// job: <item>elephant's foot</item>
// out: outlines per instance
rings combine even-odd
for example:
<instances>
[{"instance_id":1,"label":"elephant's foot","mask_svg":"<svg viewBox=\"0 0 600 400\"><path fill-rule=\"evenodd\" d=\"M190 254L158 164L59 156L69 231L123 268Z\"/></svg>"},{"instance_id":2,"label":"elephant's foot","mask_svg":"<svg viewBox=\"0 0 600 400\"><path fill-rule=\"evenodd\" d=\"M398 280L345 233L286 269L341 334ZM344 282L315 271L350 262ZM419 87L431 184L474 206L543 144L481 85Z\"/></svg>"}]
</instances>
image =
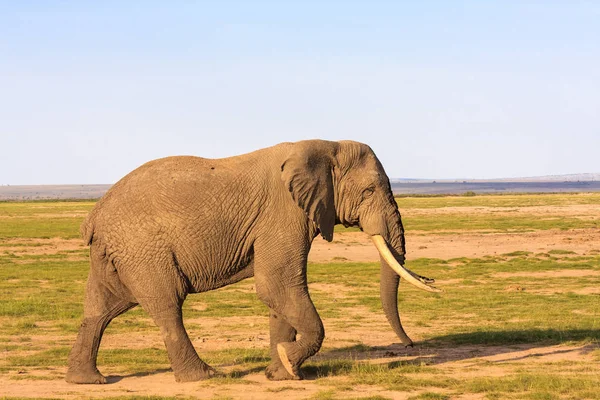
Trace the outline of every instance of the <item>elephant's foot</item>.
<instances>
[{"instance_id":1,"label":"elephant's foot","mask_svg":"<svg viewBox=\"0 0 600 400\"><path fill-rule=\"evenodd\" d=\"M291 375L283 365L279 362L272 362L266 369L265 374L268 379L273 381L290 380L299 380L303 379L303 376L299 370L299 375L295 376Z\"/></svg>"},{"instance_id":2,"label":"elephant's foot","mask_svg":"<svg viewBox=\"0 0 600 400\"><path fill-rule=\"evenodd\" d=\"M70 383L81 384L105 384L107 381L105 377L95 368L70 368L69 369L66 375L65 380Z\"/></svg>"},{"instance_id":3,"label":"elephant's foot","mask_svg":"<svg viewBox=\"0 0 600 400\"><path fill-rule=\"evenodd\" d=\"M200 361L199 365L190 366L186 366L185 368L174 370L175 380L178 382L190 382L208 379L216 375L216 371L206 363Z\"/></svg>"},{"instance_id":4,"label":"elephant's foot","mask_svg":"<svg viewBox=\"0 0 600 400\"><path fill-rule=\"evenodd\" d=\"M285 369L293 378L298 380L302 379L300 371L300 364L297 360L300 358L295 354L298 350L297 342L285 342L277 344L277 351L282 364Z\"/></svg>"}]
</instances>

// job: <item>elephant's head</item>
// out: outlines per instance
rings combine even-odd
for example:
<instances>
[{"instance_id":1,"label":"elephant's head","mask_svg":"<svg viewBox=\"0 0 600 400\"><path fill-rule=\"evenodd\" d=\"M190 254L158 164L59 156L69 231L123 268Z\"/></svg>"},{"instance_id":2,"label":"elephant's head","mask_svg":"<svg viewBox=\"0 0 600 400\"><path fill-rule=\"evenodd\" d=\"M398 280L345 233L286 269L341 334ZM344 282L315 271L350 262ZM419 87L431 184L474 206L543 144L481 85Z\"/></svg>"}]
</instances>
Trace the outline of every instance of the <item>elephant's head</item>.
<instances>
[{"instance_id":1,"label":"elephant's head","mask_svg":"<svg viewBox=\"0 0 600 400\"><path fill-rule=\"evenodd\" d=\"M412 345L412 341L403 330L398 312L397 301L398 287L400 276L410 283L424 290L435 292L440 290L428 285L434 281L418 275L404 267L405 255L405 245L404 230L397 204L393 196L388 178L381 164L369 146L361 143L349 141L332 142L315 140L296 143L282 167L282 177L293 198L317 226L324 238L330 242L333 238L334 225L340 223L346 226L357 226L371 237L381 256L381 299L385 314L392 327L402 342L407 345Z\"/></svg>"}]
</instances>

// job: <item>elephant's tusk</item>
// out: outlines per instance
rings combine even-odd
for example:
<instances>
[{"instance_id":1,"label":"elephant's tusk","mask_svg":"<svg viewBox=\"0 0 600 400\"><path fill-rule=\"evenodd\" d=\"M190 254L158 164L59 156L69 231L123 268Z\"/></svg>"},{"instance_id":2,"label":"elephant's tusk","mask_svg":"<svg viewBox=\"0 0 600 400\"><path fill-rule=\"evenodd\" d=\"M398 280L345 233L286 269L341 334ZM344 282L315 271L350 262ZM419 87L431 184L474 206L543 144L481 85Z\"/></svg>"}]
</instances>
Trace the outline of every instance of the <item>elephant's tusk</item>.
<instances>
[{"instance_id":1,"label":"elephant's tusk","mask_svg":"<svg viewBox=\"0 0 600 400\"><path fill-rule=\"evenodd\" d=\"M441 290L437 288L424 283L413 275L414 273L403 266L398 262L391 252L384 238L379 235L373 235L371 238L380 254L387 263L398 275L409 283L423 290L431 292L441 292Z\"/></svg>"},{"instance_id":2,"label":"elephant's tusk","mask_svg":"<svg viewBox=\"0 0 600 400\"><path fill-rule=\"evenodd\" d=\"M405 267L403 267L417 279L422 282L426 284L430 284L435 283L435 279L430 278L419 275L415 273L409 269Z\"/></svg>"}]
</instances>

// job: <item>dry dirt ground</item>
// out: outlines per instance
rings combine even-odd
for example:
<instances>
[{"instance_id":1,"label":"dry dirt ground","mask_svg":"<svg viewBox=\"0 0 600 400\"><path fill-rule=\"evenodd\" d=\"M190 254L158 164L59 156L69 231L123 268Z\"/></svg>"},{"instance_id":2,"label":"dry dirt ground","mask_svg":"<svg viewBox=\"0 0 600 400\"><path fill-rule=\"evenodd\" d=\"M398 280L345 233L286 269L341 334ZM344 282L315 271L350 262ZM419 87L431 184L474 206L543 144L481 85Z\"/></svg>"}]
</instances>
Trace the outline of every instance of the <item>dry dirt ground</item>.
<instances>
[{"instance_id":1,"label":"dry dirt ground","mask_svg":"<svg viewBox=\"0 0 600 400\"><path fill-rule=\"evenodd\" d=\"M379 346L381 350L369 351L367 356L362 352L335 353L336 358L359 360L369 363L382 363L397 360L405 361L418 359L452 372L453 377L496 376L504 374L503 363L544 363L563 360L594 362L590 353L598 348L595 344L572 346L565 345L544 347L528 345L500 346L478 346L464 345L453 347L429 349L419 347L405 348L398 344L383 315L377 315L358 307L348 311L349 314L368 315L369 327L335 328L336 319L323 319L328 335L320 353L313 358L320 360L332 357L330 350L359 343L369 346ZM28 372L26 368L0 376L0 396L19 397L86 398L136 395L216 397L228 397L255 399L300 399L309 398L324 390L323 385L311 379L304 381L269 382L262 371L249 373L244 380L259 384L216 383L210 382L176 383L170 369L148 374L136 374L125 376L109 376L109 385L71 385L59 378L65 374L65 368L50 369L47 373L58 378L51 380L13 380L14 376ZM580 255L596 254L600 248L600 229L578 229L569 231L551 230L517 233L480 233L471 231L455 234L407 231L407 259L426 258L452 259L461 257L476 258L488 255L500 255L517 251L542 253L555 249L572 251ZM203 337L191 337L199 353L230 348L268 348L268 320L262 316L249 317L202 318ZM315 239L309 259L314 262L345 261L358 262L377 261L379 257L368 237L360 232L337 233L333 242L329 243L319 238ZM103 340L101 349L163 347L161 335L157 330L151 333L127 334L107 334ZM46 239L30 239L38 244L35 248L18 246L28 240L13 240L14 246L3 248L15 253L53 254L64 250L79 250L84 248L80 240ZM596 214L599 207L585 206L566 207L532 207L527 209L528 214L536 213L540 215L563 213L571 215ZM405 393L380 390L372 386L354 387L351 396L362 397L378 395L394 399L406 399L420 392ZM59 342L65 346L73 342L74 334L69 337L32 337L32 341L43 347ZM235 330L228 340L219 339L221 332L228 324L233 326L246 325L248 330ZM411 326L411 336L418 341L425 330L431 328ZM464 208L460 211L476 214L493 212L481 207ZM420 209L412 213L441 213L454 211L436 209L430 210ZM311 290L328 290L332 288L322 284L312 286ZM457 397L464 399L484 398L482 394ZM503 210L513 216L516 210ZM343 296L343 290L336 290L337 295ZM410 319L404 321L405 325L412 325ZM221 367L224 373L232 368ZM104 373L111 375L111 371L104 369ZM504 212L495 208L494 212Z\"/></svg>"},{"instance_id":2,"label":"dry dirt ground","mask_svg":"<svg viewBox=\"0 0 600 400\"><path fill-rule=\"evenodd\" d=\"M69 384L59 379L53 380L14 381L4 378L0 379L1 394L10 397L29 397L35 394L35 398L61 398L70 399L87 398L91 395L95 398L136 395L173 396L192 396L200 398L229 398L229 397L253 399L307 399L323 391L324 387L312 380L298 381L270 382L266 379L263 372L255 372L246 376L245 380L254 384L215 384L210 381L199 383L175 383L173 374L168 370L162 370L152 374L136 374L125 376L109 376L109 384L101 386L77 385ZM424 351L417 348L407 349L398 345L388 345L395 340L391 336L363 340L367 345L386 345L384 354L370 354L371 359L363 362L384 363L399 360L425 360L430 365L437 365L456 378L489 377L502 376L506 374L505 363L528 365L563 361L568 362L581 361L591 363L595 362L590 353L599 347L593 345L577 346L553 346L543 347L527 345L503 346L461 346L454 348L445 348L434 351ZM353 397L381 396L393 399L407 399L419 394L418 390L410 393L384 390L366 386L353 386L351 393ZM472 394L455 397L462 399L483 399L485 395ZM199 352L205 347L203 343L194 343ZM124 347L131 343L126 340L119 344ZM115 344L110 341L104 345L108 348ZM347 357L357 359L355 355L349 353ZM365 331L363 339L370 335ZM64 369L54 372L65 373ZM344 356L336 352L336 357Z\"/></svg>"},{"instance_id":3,"label":"dry dirt ground","mask_svg":"<svg viewBox=\"0 0 600 400\"><path fill-rule=\"evenodd\" d=\"M591 344L576 346L563 345L542 347L535 345L491 346L465 345L430 349L417 347L407 348L398 344L395 336L389 329L384 317L359 308L350 312L370 316L369 327L353 327L347 331L334 328L335 320L324 320L328 336L321 352L313 358L320 361L329 358L356 360L367 363L387 363L395 361L419 361L442 368L443 372L456 378L491 377L504 376L507 372L503 365L510 363L516 368L552 362L569 361L595 362L590 352L598 349L597 345ZM314 381L312 377L304 381L271 382L266 379L262 371L249 373L244 379L252 384L218 383L210 382L176 383L172 372L166 369L147 374L111 375L111 371L104 370L109 376L109 385L74 385L64 382L61 378L66 372L65 368L50 369L44 373L57 378L52 380L14 380L10 378L28 371L25 367L0 378L0 394L9 397L29 397L35 394L35 398L62 398L71 399L137 395L174 396L192 396L202 398L222 398L273 399L305 399L324 391L324 386ZM226 349L232 347L262 348L268 346L268 332L267 317L234 317L215 319L202 319L204 333L212 338L194 338L194 344L200 354L206 351ZM109 334L104 338L102 349L161 347L163 343L158 332L138 334ZM352 397L382 396L393 399L407 399L420 393L415 391L408 393L384 390L365 385L352 388ZM242 323L250 327L247 331L239 331L228 340L214 339L222 328L226 330L228 323L236 327ZM364 352L330 353L334 349L355 344L358 340L366 346L375 346L380 349ZM32 341L38 344L51 343L58 340L68 343L73 338L43 337L32 336ZM424 329L411 325L411 335L418 340ZM483 395L463 395L460 399L483 399ZM220 367L220 372L229 372L231 367ZM253 337L248 337L248 332L253 332Z\"/></svg>"},{"instance_id":4,"label":"dry dirt ground","mask_svg":"<svg viewBox=\"0 0 600 400\"><path fill-rule=\"evenodd\" d=\"M541 347L536 345L492 346L465 345L433 349L409 348L393 343L397 341L392 332L386 332L387 324L383 317L377 316L375 321L369 321L369 328L361 329L354 327L347 334L333 327L326 321L326 331L331 332L323 349L315 358L320 361L332 356L329 350L355 343L358 338L366 346L380 346L381 350L369 351L367 356L362 352L335 353L335 359L361 360L366 363L388 363L394 361L419 361L436 366L455 378L496 377L507 374L504 364L511 363L516 368L552 362L595 362L590 352L598 349L597 345L570 346L566 345ZM11 380L11 376L21 374L23 369L0 378L0 394L9 397L29 397L35 394L35 398L62 398L71 399L137 395L174 396L192 396L200 398L215 398L281 399L283 395L288 399L305 399L316 395L324 390L324 386L310 378L304 381L271 382L266 379L262 371L250 373L244 379L252 384L218 383L206 382L176 383L172 371L160 370L150 374L112 375L104 369L109 376L109 384L101 386L77 385L68 384L59 378L66 372L64 368L46 371L46 373L57 378L52 380ZM261 332L251 341L247 339L247 332L242 332L228 342L215 340L194 340L194 344L201 355L203 351L220 350L231 346L240 347L266 347L268 343L268 331L266 317L245 318L245 322L255 327L251 330ZM140 335L122 334L107 335L103 343L104 349L162 346L160 333ZM414 391L409 393L384 390L365 385L352 388L352 397L382 396L393 399L407 399L420 393ZM484 395L463 395L460 399L483 399ZM414 326L411 333L418 340L420 331ZM232 324L240 324L240 318L230 317ZM41 344L50 338L31 338ZM221 367L220 372L228 372L231 368Z\"/></svg>"}]
</instances>

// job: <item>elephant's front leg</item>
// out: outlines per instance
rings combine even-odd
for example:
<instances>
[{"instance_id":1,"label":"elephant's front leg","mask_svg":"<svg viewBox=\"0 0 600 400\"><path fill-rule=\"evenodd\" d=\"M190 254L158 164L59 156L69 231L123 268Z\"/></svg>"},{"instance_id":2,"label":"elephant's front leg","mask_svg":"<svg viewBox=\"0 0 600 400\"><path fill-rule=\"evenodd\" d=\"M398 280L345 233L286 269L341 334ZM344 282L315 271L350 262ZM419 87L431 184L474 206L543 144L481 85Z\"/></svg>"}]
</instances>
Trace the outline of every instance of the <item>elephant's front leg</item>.
<instances>
[{"instance_id":1,"label":"elephant's front leg","mask_svg":"<svg viewBox=\"0 0 600 400\"><path fill-rule=\"evenodd\" d=\"M300 340L294 341L281 342L277 344L277 352L282 363L287 372L291 374L295 379L303 379L300 371L300 367L305 360L318 352L321 347L325 334L322 322L308 294L307 288L300 292L296 292L289 298L287 303L280 312L290 325L294 327L301 336Z\"/></svg>"},{"instance_id":2,"label":"elephant's front leg","mask_svg":"<svg viewBox=\"0 0 600 400\"><path fill-rule=\"evenodd\" d=\"M322 322L310 298L306 281L306 258L293 261L292 256L283 262L279 263L277 267L265 268L266 266L258 263L258 256L255 268L256 288L259 298L284 321L271 322L272 332L275 331L275 336L271 338L273 363L270 368L276 368L280 362L290 375L290 379L301 379L300 366L306 359L318 352L324 339L324 330ZM301 337L296 341L291 329L296 331ZM278 373L279 379L284 379L285 375ZM273 252L268 253L282 255L281 249L277 253ZM272 258L267 259L272 262Z\"/></svg>"},{"instance_id":3,"label":"elephant's front leg","mask_svg":"<svg viewBox=\"0 0 600 400\"><path fill-rule=\"evenodd\" d=\"M271 309L270 316L270 352L272 361L266 370L266 375L269 380L285 380L298 379L288 372L282 363L277 350L277 344L284 342L294 342L296 339L296 330L283 318L284 317Z\"/></svg>"}]
</instances>

